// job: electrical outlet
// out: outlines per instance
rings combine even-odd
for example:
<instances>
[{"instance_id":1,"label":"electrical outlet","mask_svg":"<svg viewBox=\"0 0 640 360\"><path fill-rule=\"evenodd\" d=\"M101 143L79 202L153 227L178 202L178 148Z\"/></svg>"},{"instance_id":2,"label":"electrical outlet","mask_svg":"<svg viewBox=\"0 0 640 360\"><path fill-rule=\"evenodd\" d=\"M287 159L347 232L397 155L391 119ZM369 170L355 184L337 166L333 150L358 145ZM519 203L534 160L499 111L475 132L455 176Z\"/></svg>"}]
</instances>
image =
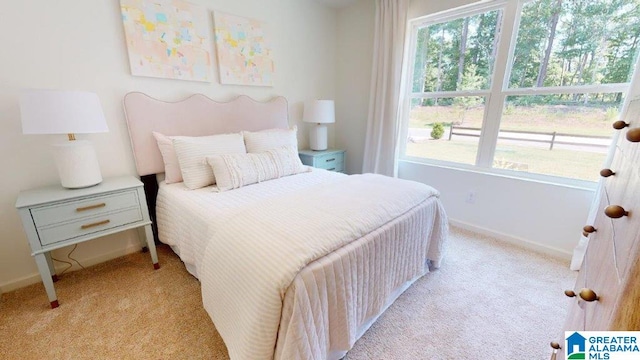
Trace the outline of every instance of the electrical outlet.
<instances>
[{"instance_id":1,"label":"electrical outlet","mask_svg":"<svg viewBox=\"0 0 640 360\"><path fill-rule=\"evenodd\" d=\"M466 203L472 204L475 203L477 194L475 191L469 191L466 198Z\"/></svg>"}]
</instances>

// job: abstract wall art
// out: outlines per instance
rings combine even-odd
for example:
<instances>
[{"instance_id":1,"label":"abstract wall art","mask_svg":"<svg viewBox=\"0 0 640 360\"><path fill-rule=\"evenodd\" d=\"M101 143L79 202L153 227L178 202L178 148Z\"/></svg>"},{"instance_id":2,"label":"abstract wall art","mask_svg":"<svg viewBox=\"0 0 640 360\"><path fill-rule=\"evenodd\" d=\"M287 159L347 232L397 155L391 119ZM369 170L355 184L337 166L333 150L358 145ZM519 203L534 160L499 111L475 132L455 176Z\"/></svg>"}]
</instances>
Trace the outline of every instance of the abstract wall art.
<instances>
[{"instance_id":1,"label":"abstract wall art","mask_svg":"<svg viewBox=\"0 0 640 360\"><path fill-rule=\"evenodd\" d=\"M132 75L208 82L212 81L212 63L211 48L206 9L202 7L178 0L120 0L121 12L125 33L131 71Z\"/></svg>"},{"instance_id":2,"label":"abstract wall art","mask_svg":"<svg viewBox=\"0 0 640 360\"><path fill-rule=\"evenodd\" d=\"M231 15L217 11L213 13L214 20L216 49L221 83L226 84L264 86L273 86L274 74L274 63L271 49L267 40L263 23L257 20Z\"/></svg>"}]
</instances>

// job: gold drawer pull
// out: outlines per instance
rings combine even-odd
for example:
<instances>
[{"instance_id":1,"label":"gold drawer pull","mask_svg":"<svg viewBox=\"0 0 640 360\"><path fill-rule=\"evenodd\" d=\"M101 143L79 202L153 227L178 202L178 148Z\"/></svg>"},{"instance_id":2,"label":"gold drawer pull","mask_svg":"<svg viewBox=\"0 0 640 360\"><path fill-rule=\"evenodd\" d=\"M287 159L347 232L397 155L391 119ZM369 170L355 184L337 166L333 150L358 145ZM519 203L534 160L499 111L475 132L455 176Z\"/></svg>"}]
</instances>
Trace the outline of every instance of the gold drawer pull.
<instances>
[{"instance_id":1,"label":"gold drawer pull","mask_svg":"<svg viewBox=\"0 0 640 360\"><path fill-rule=\"evenodd\" d=\"M90 210L98 208L101 208L106 206L106 203L99 203L101 204L97 204L83 207L76 208L76 211L79 212Z\"/></svg>"},{"instance_id":2,"label":"gold drawer pull","mask_svg":"<svg viewBox=\"0 0 640 360\"><path fill-rule=\"evenodd\" d=\"M108 220L105 220L93 223L87 224L81 226L81 229L86 229L102 225L108 224L111 221L107 219Z\"/></svg>"},{"instance_id":3,"label":"gold drawer pull","mask_svg":"<svg viewBox=\"0 0 640 360\"><path fill-rule=\"evenodd\" d=\"M574 291L572 290L565 290L564 293L567 297L575 297L576 295Z\"/></svg>"},{"instance_id":4,"label":"gold drawer pull","mask_svg":"<svg viewBox=\"0 0 640 360\"><path fill-rule=\"evenodd\" d=\"M582 288L579 294L579 295L582 299L588 302L591 302L599 300L599 296L592 290L587 288Z\"/></svg>"},{"instance_id":5,"label":"gold drawer pull","mask_svg":"<svg viewBox=\"0 0 640 360\"><path fill-rule=\"evenodd\" d=\"M326 162L329 162L337 160L334 158L330 158L332 159L327 159Z\"/></svg>"},{"instance_id":6,"label":"gold drawer pull","mask_svg":"<svg viewBox=\"0 0 640 360\"><path fill-rule=\"evenodd\" d=\"M629 212L624 209L623 207L616 205L611 205L606 207L604 211L605 215L611 218L620 218L624 216L628 216Z\"/></svg>"},{"instance_id":7,"label":"gold drawer pull","mask_svg":"<svg viewBox=\"0 0 640 360\"><path fill-rule=\"evenodd\" d=\"M610 176L615 175L615 171L614 173L611 169L603 169L600 171L600 175L605 178Z\"/></svg>"},{"instance_id":8,"label":"gold drawer pull","mask_svg":"<svg viewBox=\"0 0 640 360\"><path fill-rule=\"evenodd\" d=\"M629 130L626 135L626 139L631 142L640 142L640 128L635 128L630 130Z\"/></svg>"},{"instance_id":9,"label":"gold drawer pull","mask_svg":"<svg viewBox=\"0 0 640 360\"><path fill-rule=\"evenodd\" d=\"M621 120L614 122L612 125L614 129L619 130L624 129L624 128L629 126L629 124Z\"/></svg>"}]
</instances>

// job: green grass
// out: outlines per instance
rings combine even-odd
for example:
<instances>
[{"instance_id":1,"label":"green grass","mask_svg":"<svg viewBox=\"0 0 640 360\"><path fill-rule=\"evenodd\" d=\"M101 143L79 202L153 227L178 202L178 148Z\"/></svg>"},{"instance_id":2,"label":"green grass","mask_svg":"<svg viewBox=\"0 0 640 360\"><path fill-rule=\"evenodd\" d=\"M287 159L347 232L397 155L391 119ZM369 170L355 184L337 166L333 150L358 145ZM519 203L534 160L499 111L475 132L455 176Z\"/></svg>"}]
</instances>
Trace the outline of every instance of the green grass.
<instances>
[{"instance_id":1,"label":"green grass","mask_svg":"<svg viewBox=\"0 0 640 360\"><path fill-rule=\"evenodd\" d=\"M513 145L502 145L498 144L494 158L494 164L498 167L515 164L515 167L527 172L592 181L597 181L599 171L607 154L557 149L552 150ZM418 143L407 143L406 155L467 164L475 164L478 143L467 141L439 139Z\"/></svg>"},{"instance_id":2,"label":"green grass","mask_svg":"<svg viewBox=\"0 0 640 360\"><path fill-rule=\"evenodd\" d=\"M616 120L616 113L601 108L581 106L547 105L509 107L504 111L501 121L501 130L531 131L569 133L579 135L587 135L610 136L614 133L610 123ZM484 105L479 105L465 111L454 106L421 106L413 108L410 113L409 127L420 128L430 127L434 122L453 123L460 126L481 128L484 114Z\"/></svg>"},{"instance_id":3,"label":"green grass","mask_svg":"<svg viewBox=\"0 0 640 360\"><path fill-rule=\"evenodd\" d=\"M577 359L581 359L579 360L585 359L585 354L583 353L575 353L571 355L566 359L572 359L570 360Z\"/></svg>"},{"instance_id":4,"label":"green grass","mask_svg":"<svg viewBox=\"0 0 640 360\"><path fill-rule=\"evenodd\" d=\"M614 132L610 124L616 120L617 112L598 107L553 105L533 105L531 106L508 106L504 111L501 121L501 130L510 130L565 133L583 135L611 136ZM498 144L494 158L494 167L511 169L520 171L592 181L597 181L597 175L606 154L558 149L551 150L519 145L506 145ZM481 128L484 114L484 105L479 105L467 110L454 106L419 106L411 109L409 128L429 128L433 123L440 122L460 126ZM477 149L477 142L455 139L448 141L446 137L442 139L407 144L406 155L475 165Z\"/></svg>"}]
</instances>

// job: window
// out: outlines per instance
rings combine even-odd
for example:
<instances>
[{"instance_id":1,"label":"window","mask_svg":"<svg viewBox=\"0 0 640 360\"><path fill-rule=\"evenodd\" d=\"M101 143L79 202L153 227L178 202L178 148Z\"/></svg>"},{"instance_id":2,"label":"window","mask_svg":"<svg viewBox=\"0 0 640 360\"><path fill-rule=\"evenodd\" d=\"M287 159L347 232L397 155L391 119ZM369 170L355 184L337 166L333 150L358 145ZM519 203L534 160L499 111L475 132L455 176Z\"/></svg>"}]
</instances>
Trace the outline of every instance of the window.
<instances>
[{"instance_id":1,"label":"window","mask_svg":"<svg viewBox=\"0 0 640 360\"><path fill-rule=\"evenodd\" d=\"M413 81L413 95L409 117L407 141L405 155L413 157L427 158L473 165L476 161L479 136L475 134L466 134L463 142L458 136L452 142L452 126L482 128L484 114L494 66L499 32L498 25L502 16L502 10L494 10L418 28L417 34ZM435 125L444 129L443 134L432 133Z\"/></svg>"},{"instance_id":2,"label":"window","mask_svg":"<svg viewBox=\"0 0 640 360\"><path fill-rule=\"evenodd\" d=\"M507 172L526 177L551 177L590 181L596 181L598 172L606 156L613 131L610 124L618 118L618 113L627 91L640 44L640 7L635 0L537 0L529 1L505 0L412 21L412 65L410 95L406 102L408 116L405 120L406 140L401 149L402 158L463 167L475 167L497 172Z\"/></svg>"}]
</instances>

